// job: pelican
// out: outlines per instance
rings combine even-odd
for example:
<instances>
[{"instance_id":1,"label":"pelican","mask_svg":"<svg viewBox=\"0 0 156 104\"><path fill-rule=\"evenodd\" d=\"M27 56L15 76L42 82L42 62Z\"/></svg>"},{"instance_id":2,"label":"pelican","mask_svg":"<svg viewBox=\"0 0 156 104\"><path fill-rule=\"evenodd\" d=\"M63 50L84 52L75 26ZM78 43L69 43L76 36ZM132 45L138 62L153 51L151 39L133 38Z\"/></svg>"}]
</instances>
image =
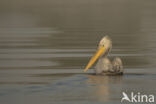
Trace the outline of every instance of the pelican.
<instances>
[{"instance_id":1,"label":"pelican","mask_svg":"<svg viewBox=\"0 0 156 104\"><path fill-rule=\"evenodd\" d=\"M88 64L84 70L85 73L96 61L97 59L97 63L95 67L95 72L96 74L105 75L117 75L121 74L119 75L123 74L123 67L121 59L119 57L113 58L115 59L111 62L108 56L107 56L110 51L112 47L112 43L111 39L107 36L104 36L99 43L98 48L96 53L90 60Z\"/></svg>"}]
</instances>

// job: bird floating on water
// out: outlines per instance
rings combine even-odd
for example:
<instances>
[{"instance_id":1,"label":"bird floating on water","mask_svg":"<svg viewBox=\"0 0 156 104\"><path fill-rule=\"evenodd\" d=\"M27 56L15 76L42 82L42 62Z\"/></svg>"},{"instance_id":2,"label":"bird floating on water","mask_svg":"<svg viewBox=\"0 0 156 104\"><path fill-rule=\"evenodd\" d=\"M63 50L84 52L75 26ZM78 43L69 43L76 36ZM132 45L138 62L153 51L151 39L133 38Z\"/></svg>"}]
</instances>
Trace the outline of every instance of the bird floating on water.
<instances>
[{"instance_id":1,"label":"bird floating on water","mask_svg":"<svg viewBox=\"0 0 156 104\"><path fill-rule=\"evenodd\" d=\"M96 61L97 60L98 60L96 65L95 68L95 72L96 74L105 75L119 75L123 74L123 65L121 59L119 57L113 58L115 59L111 62L107 55L108 55L108 54L110 51L112 47L112 43L111 39L107 36L104 36L99 43L99 45L96 53L90 60L88 64L84 70L85 73Z\"/></svg>"}]
</instances>

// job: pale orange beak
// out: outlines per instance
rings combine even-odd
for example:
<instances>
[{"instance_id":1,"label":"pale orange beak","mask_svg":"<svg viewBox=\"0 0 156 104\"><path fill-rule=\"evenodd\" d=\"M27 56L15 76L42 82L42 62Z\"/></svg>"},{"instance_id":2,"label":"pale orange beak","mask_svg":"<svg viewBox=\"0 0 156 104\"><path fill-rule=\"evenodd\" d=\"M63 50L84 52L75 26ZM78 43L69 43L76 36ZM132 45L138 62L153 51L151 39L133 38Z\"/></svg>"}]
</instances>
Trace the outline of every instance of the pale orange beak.
<instances>
[{"instance_id":1,"label":"pale orange beak","mask_svg":"<svg viewBox=\"0 0 156 104\"><path fill-rule=\"evenodd\" d=\"M93 56L84 70L85 73L96 61L104 52L105 51L105 47L104 46L99 49L98 50L94 56Z\"/></svg>"}]
</instances>

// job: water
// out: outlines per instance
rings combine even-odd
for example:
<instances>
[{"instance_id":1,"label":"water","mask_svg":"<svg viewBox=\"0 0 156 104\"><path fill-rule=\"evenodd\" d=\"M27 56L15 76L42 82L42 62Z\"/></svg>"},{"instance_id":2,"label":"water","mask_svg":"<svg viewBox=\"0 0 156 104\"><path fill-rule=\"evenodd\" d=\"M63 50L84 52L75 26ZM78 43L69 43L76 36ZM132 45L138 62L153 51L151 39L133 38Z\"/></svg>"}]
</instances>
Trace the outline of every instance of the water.
<instances>
[{"instance_id":1,"label":"water","mask_svg":"<svg viewBox=\"0 0 156 104\"><path fill-rule=\"evenodd\" d=\"M0 103L3 104L68 104L86 104L121 103L122 92L124 91L130 94L130 92L140 92L144 94L152 94L156 95L156 69L155 71L156 63L156 18L156 1L152 0L118 0L120 1L112 0L81 0L77 1L69 0L33 0L29 1L23 0L22 1L16 0L12 1L6 0L1 0L0 3ZM104 35L108 35L112 38L113 44L113 49L109 55L111 59L115 56L119 56L123 61L125 71L123 76L98 76L92 75L93 71L90 69L87 73L83 73L83 70L89 59L95 52L99 41Z\"/></svg>"}]
</instances>

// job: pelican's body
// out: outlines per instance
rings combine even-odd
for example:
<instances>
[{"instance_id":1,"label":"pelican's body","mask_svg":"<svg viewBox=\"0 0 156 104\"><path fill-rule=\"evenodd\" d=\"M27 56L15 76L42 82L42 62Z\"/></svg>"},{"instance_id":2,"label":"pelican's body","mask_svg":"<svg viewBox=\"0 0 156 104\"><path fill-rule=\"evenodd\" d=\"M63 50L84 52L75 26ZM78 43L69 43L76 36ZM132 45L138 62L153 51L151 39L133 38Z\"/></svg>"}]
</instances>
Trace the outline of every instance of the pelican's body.
<instances>
[{"instance_id":1,"label":"pelican's body","mask_svg":"<svg viewBox=\"0 0 156 104\"><path fill-rule=\"evenodd\" d=\"M95 67L95 73L98 74L109 75L122 74L123 73L123 69L121 59L117 57L118 58L116 58L111 62L109 58L107 57L103 57L99 59Z\"/></svg>"},{"instance_id":2,"label":"pelican's body","mask_svg":"<svg viewBox=\"0 0 156 104\"><path fill-rule=\"evenodd\" d=\"M95 72L96 74L107 75L115 75L122 74L123 72L123 68L121 59L118 57L117 57L111 62L109 58L107 56L112 47L112 42L108 36L106 36L103 38L102 39L99 44L98 49L96 53L92 58L86 67L84 71L87 71L96 61L97 60L98 60L96 65L95 68Z\"/></svg>"}]
</instances>

